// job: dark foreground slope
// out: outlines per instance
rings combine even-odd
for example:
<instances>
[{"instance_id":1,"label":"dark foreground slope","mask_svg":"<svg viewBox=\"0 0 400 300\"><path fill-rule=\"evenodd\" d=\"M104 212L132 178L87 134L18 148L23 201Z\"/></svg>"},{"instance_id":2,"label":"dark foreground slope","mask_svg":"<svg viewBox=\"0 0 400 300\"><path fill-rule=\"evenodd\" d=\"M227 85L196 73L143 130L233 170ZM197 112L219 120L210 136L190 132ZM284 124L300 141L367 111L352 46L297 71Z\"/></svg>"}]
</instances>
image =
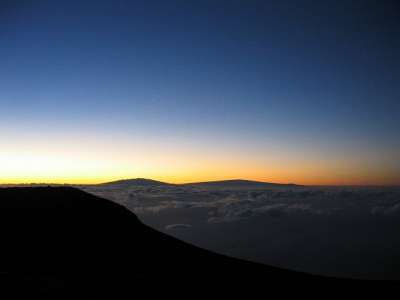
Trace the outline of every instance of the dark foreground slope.
<instances>
[{"instance_id":1,"label":"dark foreground slope","mask_svg":"<svg viewBox=\"0 0 400 300\"><path fill-rule=\"evenodd\" d=\"M58 297L70 295L86 296L129 293L136 296L140 292L150 293L161 292L166 295L173 295L187 291L194 294L216 291L225 294L250 293L256 290L290 290L294 287L313 290L317 287L328 286L335 289L346 286L364 288L378 283L330 279L292 272L222 256L195 247L158 232L142 224L133 213L119 205L72 188L59 187L57 188L14 188L0 189L1 250L0 263L0 280L2 291L28 294L47 293ZM380 282L379 285L394 286L394 282Z\"/></svg>"}]
</instances>

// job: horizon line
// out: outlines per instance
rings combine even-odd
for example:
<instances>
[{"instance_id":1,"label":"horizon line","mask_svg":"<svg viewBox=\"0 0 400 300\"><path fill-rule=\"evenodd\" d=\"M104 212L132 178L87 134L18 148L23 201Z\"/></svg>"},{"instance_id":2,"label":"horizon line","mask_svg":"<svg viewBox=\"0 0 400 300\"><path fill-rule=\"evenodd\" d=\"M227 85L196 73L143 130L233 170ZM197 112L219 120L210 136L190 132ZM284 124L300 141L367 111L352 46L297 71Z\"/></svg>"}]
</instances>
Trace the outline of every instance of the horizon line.
<instances>
[{"instance_id":1,"label":"horizon line","mask_svg":"<svg viewBox=\"0 0 400 300\"><path fill-rule=\"evenodd\" d=\"M228 181L248 181L268 184L285 185L293 185L311 187L400 187L400 184L299 184L291 182L285 183L276 182L264 181L249 179L238 178L228 179L214 180L198 181L194 181L178 183L173 183L150 178L138 177L133 178L128 178L114 179L107 181L96 183L76 183L66 182L60 183L48 181L38 182L30 182L0 183L0 186L4 186L31 185L67 185L71 186L84 185L98 185L115 182L122 181L135 180L140 179L158 181L166 184L175 185L185 185L203 183L219 182Z\"/></svg>"}]
</instances>

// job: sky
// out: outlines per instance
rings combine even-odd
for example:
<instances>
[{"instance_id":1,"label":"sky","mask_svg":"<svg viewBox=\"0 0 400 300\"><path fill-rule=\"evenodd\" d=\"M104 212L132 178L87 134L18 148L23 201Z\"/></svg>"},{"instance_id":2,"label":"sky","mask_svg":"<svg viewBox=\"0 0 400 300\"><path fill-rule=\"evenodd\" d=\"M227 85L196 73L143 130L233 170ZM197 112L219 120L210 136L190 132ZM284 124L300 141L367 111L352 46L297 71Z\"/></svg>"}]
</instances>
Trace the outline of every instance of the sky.
<instances>
[{"instance_id":1,"label":"sky","mask_svg":"<svg viewBox=\"0 0 400 300\"><path fill-rule=\"evenodd\" d=\"M164 1L26 1L1 1L0 15L0 183L54 182L59 183L95 183L123 178L146 177L175 183L240 178L283 183L349 185L400 185L400 5L393 1Z\"/></svg>"}]
</instances>

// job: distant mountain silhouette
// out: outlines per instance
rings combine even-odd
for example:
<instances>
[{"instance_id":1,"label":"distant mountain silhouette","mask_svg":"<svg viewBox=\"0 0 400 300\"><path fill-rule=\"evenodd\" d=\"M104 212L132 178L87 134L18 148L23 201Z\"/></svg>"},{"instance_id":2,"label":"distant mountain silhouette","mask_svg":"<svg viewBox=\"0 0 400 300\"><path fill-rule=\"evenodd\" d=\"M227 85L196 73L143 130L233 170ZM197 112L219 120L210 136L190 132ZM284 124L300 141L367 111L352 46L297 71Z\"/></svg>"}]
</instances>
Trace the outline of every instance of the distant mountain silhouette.
<instances>
[{"instance_id":1,"label":"distant mountain silhouette","mask_svg":"<svg viewBox=\"0 0 400 300\"><path fill-rule=\"evenodd\" d=\"M0 265L0 281L2 296L6 292L29 295L50 294L54 300L64 296L70 299L82 295L89 298L107 295L113 299L117 296L129 295L134 299L140 292L152 296L157 290L166 297L188 292L187 297L201 294L218 293L226 295L237 295L241 293L248 296L255 291L284 293L285 289L298 293L300 289L312 290L316 287L327 286L336 290L342 286L356 286L364 288L371 285L361 281L333 279L303 274L222 256L190 245L154 230L140 222L136 216L122 206L107 200L88 194L77 189L65 187L37 187L33 188L0 188L0 226L1 230ZM391 282L382 283L385 287L395 285Z\"/></svg>"},{"instance_id":2,"label":"distant mountain silhouette","mask_svg":"<svg viewBox=\"0 0 400 300\"><path fill-rule=\"evenodd\" d=\"M120 187L133 186L148 186L146 187L155 186L189 186L207 188L263 188L286 187L300 187L299 185L293 184L288 184L272 183L239 179L229 180L214 181L198 182L179 184L172 184L155 180L142 178L137 178L133 179L127 179L115 181L99 184L105 186L116 186Z\"/></svg>"},{"instance_id":3,"label":"distant mountain silhouette","mask_svg":"<svg viewBox=\"0 0 400 300\"><path fill-rule=\"evenodd\" d=\"M140 178L137 178L133 179L128 179L120 180L104 183L100 184L102 185L106 185L125 186L163 186L170 185L170 184L163 182L150 179Z\"/></svg>"},{"instance_id":4,"label":"distant mountain silhouette","mask_svg":"<svg viewBox=\"0 0 400 300\"><path fill-rule=\"evenodd\" d=\"M292 184L286 184L272 183L256 181L237 179L232 180L211 181L203 182L197 182L185 184L185 185L201 187L206 188L219 188L217 187L226 188L262 188L285 187L298 187L298 185Z\"/></svg>"}]
</instances>

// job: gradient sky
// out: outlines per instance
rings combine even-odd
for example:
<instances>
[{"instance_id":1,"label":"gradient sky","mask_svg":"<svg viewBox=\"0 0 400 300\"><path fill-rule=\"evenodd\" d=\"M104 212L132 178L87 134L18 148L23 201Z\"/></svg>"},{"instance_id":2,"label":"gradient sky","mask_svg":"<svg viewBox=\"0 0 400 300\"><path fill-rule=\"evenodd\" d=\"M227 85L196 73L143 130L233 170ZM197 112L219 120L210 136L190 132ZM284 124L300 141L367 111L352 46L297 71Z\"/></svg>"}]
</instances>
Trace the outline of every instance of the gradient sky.
<instances>
[{"instance_id":1,"label":"gradient sky","mask_svg":"<svg viewBox=\"0 0 400 300\"><path fill-rule=\"evenodd\" d=\"M72 182L92 183L122 178L145 177L173 182L183 182L238 178L305 184L400 184L400 6L393 1L249 1L42 1L1 1L0 9L0 183L33 182Z\"/></svg>"}]
</instances>

